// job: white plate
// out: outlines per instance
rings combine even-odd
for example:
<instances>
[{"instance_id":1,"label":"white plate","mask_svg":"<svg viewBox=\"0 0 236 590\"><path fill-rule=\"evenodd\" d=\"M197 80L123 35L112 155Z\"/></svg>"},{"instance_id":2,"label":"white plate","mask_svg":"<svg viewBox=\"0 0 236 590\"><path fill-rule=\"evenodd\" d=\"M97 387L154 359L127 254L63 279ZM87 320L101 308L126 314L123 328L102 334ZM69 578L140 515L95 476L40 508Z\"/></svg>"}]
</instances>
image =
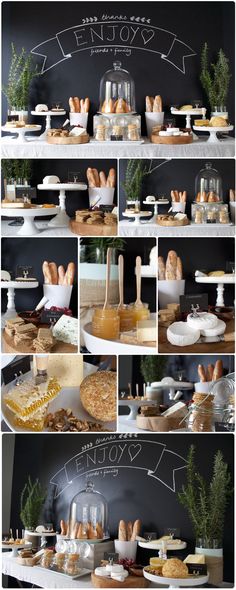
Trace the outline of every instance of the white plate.
<instances>
[{"instance_id":1,"label":"white plate","mask_svg":"<svg viewBox=\"0 0 236 590\"><path fill-rule=\"evenodd\" d=\"M103 339L93 336L92 331L92 323L87 323L83 328L83 334L85 345L89 352L95 354L100 354L102 349L104 355L105 354L156 354L158 348L139 345L123 343L123 342L111 340L107 340Z\"/></svg>"},{"instance_id":2,"label":"white plate","mask_svg":"<svg viewBox=\"0 0 236 590\"><path fill-rule=\"evenodd\" d=\"M156 543L151 541L149 542L143 542L139 541L138 544L141 547L146 549L157 550L162 549L162 542ZM175 550L173 551L181 550L185 549L188 543L184 542L174 544L170 544L169 545L167 541L166 546L167 551Z\"/></svg>"},{"instance_id":3,"label":"white plate","mask_svg":"<svg viewBox=\"0 0 236 590\"><path fill-rule=\"evenodd\" d=\"M230 284L234 284L235 282L235 274L231 273L233 274L226 274L219 276L195 276L195 282L200 283L219 284L217 283Z\"/></svg>"},{"instance_id":4,"label":"white plate","mask_svg":"<svg viewBox=\"0 0 236 590\"><path fill-rule=\"evenodd\" d=\"M15 543L10 545L3 542L2 543L2 549L18 549L29 548L33 545L32 544L31 542L26 542L22 544L17 544Z\"/></svg>"},{"instance_id":5,"label":"white plate","mask_svg":"<svg viewBox=\"0 0 236 590\"><path fill-rule=\"evenodd\" d=\"M226 127L222 127L204 126L197 126L193 125L193 129L197 131L209 132L220 132L222 133L232 131L234 128L234 126L230 125Z\"/></svg>"},{"instance_id":6,"label":"white plate","mask_svg":"<svg viewBox=\"0 0 236 590\"><path fill-rule=\"evenodd\" d=\"M54 569L53 567L49 569L48 568L44 568L41 566L34 566L34 568L38 569L42 571L42 570L47 572L47 575L50 571L53 574L55 574L63 576L65 579L65 577L68 579L74 580L78 578L82 577L86 575L91 574L91 570L85 568L81 568L81 569L80 573L74 576L72 575L67 574L61 571L58 571L56 567Z\"/></svg>"},{"instance_id":7,"label":"white plate","mask_svg":"<svg viewBox=\"0 0 236 590\"><path fill-rule=\"evenodd\" d=\"M110 539L110 537L108 536L106 536L102 539L71 539L69 538L65 535L57 534L57 540L64 540L76 542L79 544L85 542L83 543L92 544L90 545L101 543Z\"/></svg>"},{"instance_id":8,"label":"white plate","mask_svg":"<svg viewBox=\"0 0 236 590\"><path fill-rule=\"evenodd\" d=\"M188 587L201 586L206 583L207 583L209 575L202 576L200 575L195 578L191 577L192 578L169 578L148 573L144 568L143 573L145 578L157 584L163 585L167 585L172 588L177 587Z\"/></svg>"}]
</instances>

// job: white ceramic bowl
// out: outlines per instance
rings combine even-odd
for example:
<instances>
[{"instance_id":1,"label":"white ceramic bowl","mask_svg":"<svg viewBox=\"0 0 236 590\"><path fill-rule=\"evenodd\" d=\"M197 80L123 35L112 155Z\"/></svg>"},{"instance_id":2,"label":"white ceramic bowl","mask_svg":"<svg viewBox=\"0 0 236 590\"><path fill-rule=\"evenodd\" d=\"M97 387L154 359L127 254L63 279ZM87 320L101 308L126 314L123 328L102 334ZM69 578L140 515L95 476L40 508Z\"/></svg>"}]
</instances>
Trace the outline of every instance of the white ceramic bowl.
<instances>
[{"instance_id":1,"label":"white ceramic bowl","mask_svg":"<svg viewBox=\"0 0 236 590\"><path fill-rule=\"evenodd\" d=\"M200 337L200 330L194 330L188 326L186 322L175 322L168 327L167 332L167 338L170 343L175 346L188 346L192 345L197 342Z\"/></svg>"}]
</instances>

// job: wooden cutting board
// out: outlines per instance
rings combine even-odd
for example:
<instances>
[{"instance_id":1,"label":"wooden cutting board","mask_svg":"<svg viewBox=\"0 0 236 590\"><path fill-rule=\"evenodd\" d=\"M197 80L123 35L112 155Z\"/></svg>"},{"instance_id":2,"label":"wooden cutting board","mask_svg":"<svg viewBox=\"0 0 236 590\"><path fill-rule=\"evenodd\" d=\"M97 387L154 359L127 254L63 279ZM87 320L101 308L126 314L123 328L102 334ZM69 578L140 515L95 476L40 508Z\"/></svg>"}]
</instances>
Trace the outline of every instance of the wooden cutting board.
<instances>
[{"instance_id":1,"label":"wooden cutting board","mask_svg":"<svg viewBox=\"0 0 236 590\"><path fill-rule=\"evenodd\" d=\"M83 144L88 143L90 138L88 134L84 134L86 135L74 136L61 137L59 136L48 136L47 134L46 139L47 143L51 144L66 145Z\"/></svg>"},{"instance_id":2,"label":"wooden cutting board","mask_svg":"<svg viewBox=\"0 0 236 590\"><path fill-rule=\"evenodd\" d=\"M145 578L140 576L136 576L130 575L126 578L124 582L119 582L110 578L107 578L102 576L98 576L93 573L91 575L91 581L94 587L99 588L145 588L149 587L149 581Z\"/></svg>"},{"instance_id":3,"label":"wooden cutting board","mask_svg":"<svg viewBox=\"0 0 236 590\"><path fill-rule=\"evenodd\" d=\"M159 215L156 218L157 223L159 226L170 227L177 227L189 225L190 222L188 218L186 218L182 220L175 220L175 221L170 219L168 220L162 220L161 217L163 216Z\"/></svg>"},{"instance_id":4,"label":"wooden cutting board","mask_svg":"<svg viewBox=\"0 0 236 590\"><path fill-rule=\"evenodd\" d=\"M16 345L14 343L14 339L7 335L3 329L2 339L3 345L2 343L3 353L26 354L35 354L35 350L31 346L26 344ZM62 353L68 353L72 354L78 352L78 348L74 345L65 343L61 341L57 341L53 348L50 354L55 353L59 354ZM41 327L49 327L45 326L41 325Z\"/></svg>"},{"instance_id":5,"label":"wooden cutting board","mask_svg":"<svg viewBox=\"0 0 236 590\"><path fill-rule=\"evenodd\" d=\"M117 234L117 225L95 224L91 225L86 223L77 222L76 220L70 220L70 228L73 233L79 236L116 236Z\"/></svg>"},{"instance_id":6,"label":"wooden cutting board","mask_svg":"<svg viewBox=\"0 0 236 590\"><path fill-rule=\"evenodd\" d=\"M224 354L234 353L235 349L235 342L229 341L222 341L215 343L197 343L190 346L181 347L170 344L168 340L166 335L167 329L158 325L158 353L175 354L183 353L187 354L204 353L213 354L218 353L216 354L226 353ZM226 339L228 334L233 334L235 330L234 320L230 320L226 325Z\"/></svg>"},{"instance_id":7,"label":"wooden cutting board","mask_svg":"<svg viewBox=\"0 0 236 590\"><path fill-rule=\"evenodd\" d=\"M151 138L151 142L157 144L178 145L189 144L193 142L193 137L192 135L184 136L169 136L171 137L165 136L160 136L157 134L152 133Z\"/></svg>"}]
</instances>

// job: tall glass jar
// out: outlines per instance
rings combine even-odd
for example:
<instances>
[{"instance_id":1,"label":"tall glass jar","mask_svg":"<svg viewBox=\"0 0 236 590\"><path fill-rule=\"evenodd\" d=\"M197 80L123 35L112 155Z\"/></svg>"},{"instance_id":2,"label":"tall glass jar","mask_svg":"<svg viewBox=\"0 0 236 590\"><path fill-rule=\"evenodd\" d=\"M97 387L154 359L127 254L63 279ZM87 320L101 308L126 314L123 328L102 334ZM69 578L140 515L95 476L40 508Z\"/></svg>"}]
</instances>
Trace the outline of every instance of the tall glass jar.
<instances>
[{"instance_id":1,"label":"tall glass jar","mask_svg":"<svg viewBox=\"0 0 236 590\"><path fill-rule=\"evenodd\" d=\"M89 539L98 540L102 540L103 538L108 536L108 505L104 496L99 492L94 490L94 485L91 481L87 481L85 489L76 494L72 500L70 508L69 525L69 530L70 538L75 538L83 540ZM74 536L76 532L76 537Z\"/></svg>"},{"instance_id":2,"label":"tall glass jar","mask_svg":"<svg viewBox=\"0 0 236 590\"><path fill-rule=\"evenodd\" d=\"M206 202L211 203L218 202L223 200L222 179L218 171L212 167L212 162L207 162L204 167L200 170L195 179L195 194L197 202Z\"/></svg>"},{"instance_id":3,"label":"tall glass jar","mask_svg":"<svg viewBox=\"0 0 236 590\"><path fill-rule=\"evenodd\" d=\"M103 76L100 83L100 112L109 114L114 113L119 114L135 112L135 89L134 82L129 72L121 67L122 66L121 62L117 61L113 63L113 68L107 71Z\"/></svg>"}]
</instances>

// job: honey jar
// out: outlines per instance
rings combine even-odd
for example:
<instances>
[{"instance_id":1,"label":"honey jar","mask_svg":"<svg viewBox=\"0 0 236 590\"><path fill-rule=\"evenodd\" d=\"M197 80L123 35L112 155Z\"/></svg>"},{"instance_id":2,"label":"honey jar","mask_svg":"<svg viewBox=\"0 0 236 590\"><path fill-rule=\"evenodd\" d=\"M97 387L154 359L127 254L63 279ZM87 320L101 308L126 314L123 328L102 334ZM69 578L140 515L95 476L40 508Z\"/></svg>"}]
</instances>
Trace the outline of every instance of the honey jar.
<instances>
[{"instance_id":1,"label":"honey jar","mask_svg":"<svg viewBox=\"0 0 236 590\"><path fill-rule=\"evenodd\" d=\"M117 308L105 308L107 309L99 308L95 308L92 321L92 331L93 335L99 338L110 340L118 340L120 331L120 319Z\"/></svg>"},{"instance_id":2,"label":"honey jar","mask_svg":"<svg viewBox=\"0 0 236 590\"><path fill-rule=\"evenodd\" d=\"M131 303L132 309L133 307L135 326L138 321L143 320L149 319L150 315L150 310L148 309L148 305L147 303L143 303L142 306L136 306L134 302L132 305Z\"/></svg>"},{"instance_id":3,"label":"honey jar","mask_svg":"<svg viewBox=\"0 0 236 590\"><path fill-rule=\"evenodd\" d=\"M122 305L122 306L118 308L118 311L120 319L120 332L128 331L134 329L136 324L134 310L131 306L127 305Z\"/></svg>"}]
</instances>

